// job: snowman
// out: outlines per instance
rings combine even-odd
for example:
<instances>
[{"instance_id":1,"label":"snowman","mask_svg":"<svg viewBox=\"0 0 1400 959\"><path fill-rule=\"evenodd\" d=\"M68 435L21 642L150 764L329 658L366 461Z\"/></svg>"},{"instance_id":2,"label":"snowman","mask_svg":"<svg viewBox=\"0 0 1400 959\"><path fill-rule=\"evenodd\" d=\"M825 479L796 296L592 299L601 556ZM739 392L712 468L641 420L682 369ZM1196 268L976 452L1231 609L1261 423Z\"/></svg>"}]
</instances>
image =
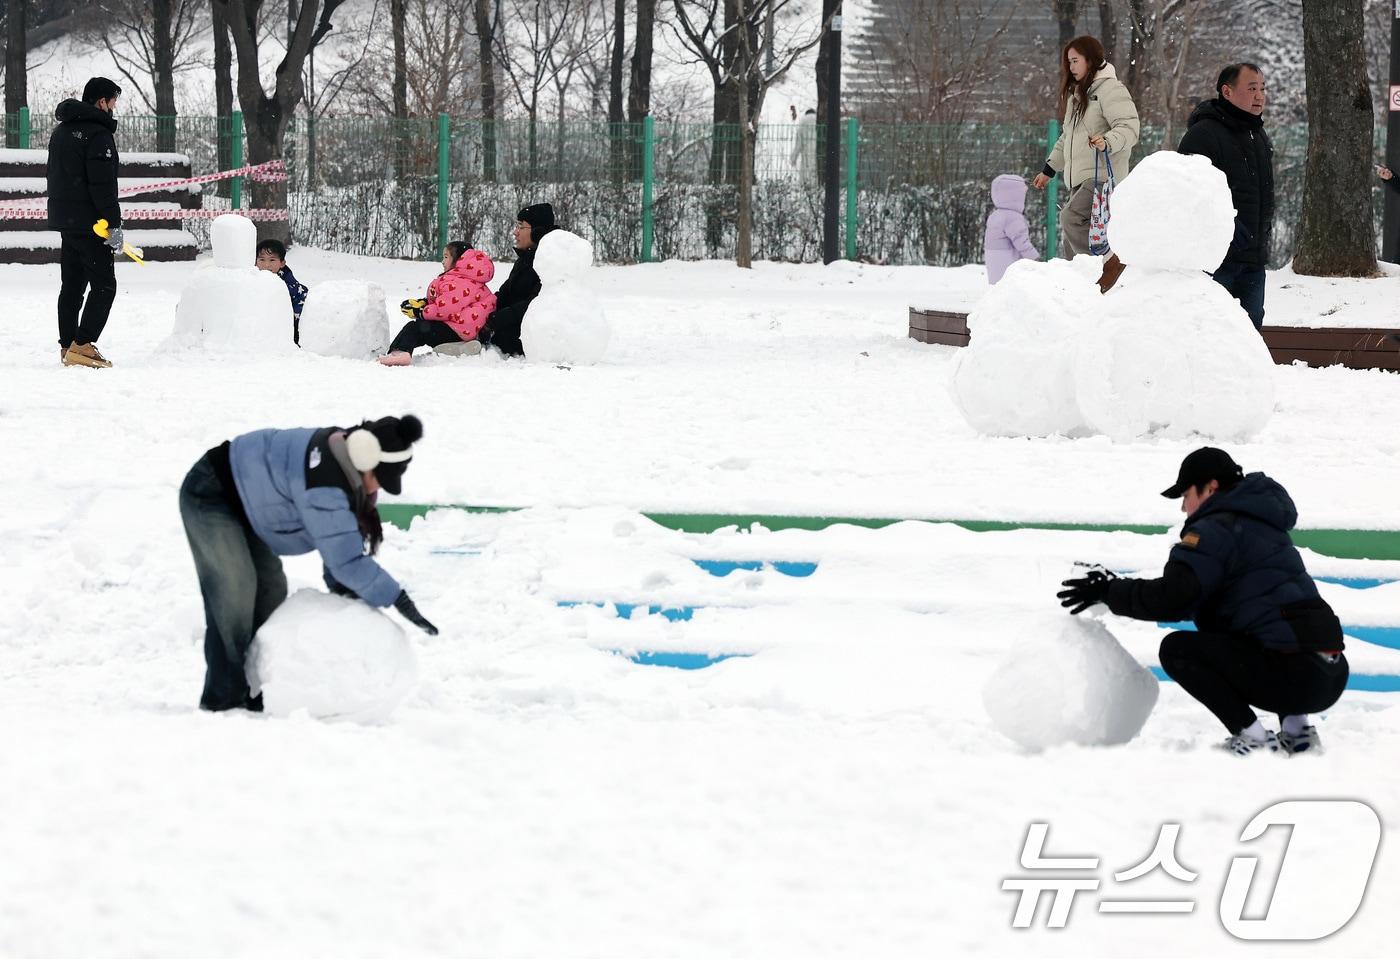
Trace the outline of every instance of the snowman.
<instances>
[{"instance_id":1,"label":"snowman","mask_svg":"<svg viewBox=\"0 0 1400 959\"><path fill-rule=\"evenodd\" d=\"M541 291L531 303L523 319L520 337L527 360L566 365L588 365L598 362L605 352L610 338L610 328L601 303L586 283L593 261L593 247L588 241L573 233L555 229L540 239L534 261L534 268L541 281Z\"/></svg>"},{"instance_id":2,"label":"snowman","mask_svg":"<svg viewBox=\"0 0 1400 959\"><path fill-rule=\"evenodd\" d=\"M1273 364L1267 349L1240 305L1208 275L1223 260L1234 233L1234 209L1225 176L1202 157L1164 151L1145 158L1115 191L1108 234L1111 247L1128 269L1106 295L1098 290L1101 259L1082 255L1071 261L1019 261L969 314L970 343L954 360L948 386L956 406L974 430L997 436L1105 435L1116 441L1197 436L1223 441L1245 441L1262 430L1274 409Z\"/></svg>"},{"instance_id":3,"label":"snowman","mask_svg":"<svg viewBox=\"0 0 1400 959\"><path fill-rule=\"evenodd\" d=\"M212 225L213 263L198 270L182 292L177 305L174 340L181 345L250 352L295 351L290 300L285 283L274 274L255 268L256 229L252 221L236 213L217 216Z\"/></svg>"}]
</instances>

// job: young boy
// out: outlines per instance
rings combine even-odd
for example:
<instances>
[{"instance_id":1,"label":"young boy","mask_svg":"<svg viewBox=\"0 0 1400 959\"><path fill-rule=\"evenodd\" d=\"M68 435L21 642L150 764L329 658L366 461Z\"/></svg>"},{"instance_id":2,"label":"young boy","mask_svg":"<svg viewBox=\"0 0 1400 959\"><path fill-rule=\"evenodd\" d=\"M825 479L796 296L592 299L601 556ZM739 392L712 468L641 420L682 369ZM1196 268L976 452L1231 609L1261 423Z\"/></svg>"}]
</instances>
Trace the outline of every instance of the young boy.
<instances>
[{"instance_id":1,"label":"young boy","mask_svg":"<svg viewBox=\"0 0 1400 959\"><path fill-rule=\"evenodd\" d=\"M258 269L275 273L287 286L291 303L294 325L294 340L299 346L299 321L308 290L306 286L298 282L285 261L286 255L286 247L281 241L274 239L266 239L258 243L256 250L256 265Z\"/></svg>"}]
</instances>

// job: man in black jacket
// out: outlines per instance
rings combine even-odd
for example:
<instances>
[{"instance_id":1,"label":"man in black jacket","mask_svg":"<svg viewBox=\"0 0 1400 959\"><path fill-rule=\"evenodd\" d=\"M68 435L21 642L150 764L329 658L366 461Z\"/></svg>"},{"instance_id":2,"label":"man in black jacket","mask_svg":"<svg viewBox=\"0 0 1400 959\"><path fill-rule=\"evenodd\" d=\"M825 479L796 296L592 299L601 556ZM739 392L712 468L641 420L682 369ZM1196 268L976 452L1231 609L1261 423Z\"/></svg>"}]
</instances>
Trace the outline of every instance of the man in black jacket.
<instances>
[{"instance_id":1,"label":"man in black jacket","mask_svg":"<svg viewBox=\"0 0 1400 959\"><path fill-rule=\"evenodd\" d=\"M1257 329L1264 323L1265 269L1269 255L1274 207L1272 145L1263 127L1262 115L1266 101L1264 76L1254 64L1237 63L1223 68L1217 80L1218 98L1201 102L1192 113L1177 152L1205 156L1226 175L1236 212L1235 235L1225 259L1213 276L1239 301Z\"/></svg>"},{"instance_id":2,"label":"man in black jacket","mask_svg":"<svg viewBox=\"0 0 1400 959\"><path fill-rule=\"evenodd\" d=\"M118 155L113 135L117 127L113 115L121 89L110 79L95 76L86 83L82 101L68 99L59 104L54 114L59 122L50 138L47 168L48 226L61 233L61 286L57 308L62 364L102 368L112 366L97 349L96 342L105 327L116 293L114 255L122 249L121 211L118 201ZM98 219L108 220L109 236L104 240L93 232Z\"/></svg>"},{"instance_id":3,"label":"man in black jacket","mask_svg":"<svg viewBox=\"0 0 1400 959\"><path fill-rule=\"evenodd\" d=\"M1286 489L1262 473L1245 474L1225 451L1205 446L1186 456L1175 484L1161 495L1181 499L1187 518L1160 579L1147 580L1120 578L1101 570L1064 582L1060 602L1074 614L1102 602L1115 614L1150 621L1175 621L1191 616L1199 631L1176 631L1163 638L1158 656L1165 672L1220 719L1231 735L1223 747L1240 756L1259 750L1295 753L1320 750L1319 739L1307 715L1329 708L1340 698L1349 676L1340 622L1320 595L1288 533L1298 516ZM1265 730L1251 707L1261 707L1280 716L1281 732Z\"/></svg>"},{"instance_id":4,"label":"man in black jacket","mask_svg":"<svg viewBox=\"0 0 1400 959\"><path fill-rule=\"evenodd\" d=\"M551 203L539 203L520 209L513 232L513 241L517 258L507 279L496 293L497 305L478 337L483 346L494 346L504 354L518 356L524 353L520 337L523 318L530 303L541 291L541 282L533 266L538 241L556 227Z\"/></svg>"}]
</instances>

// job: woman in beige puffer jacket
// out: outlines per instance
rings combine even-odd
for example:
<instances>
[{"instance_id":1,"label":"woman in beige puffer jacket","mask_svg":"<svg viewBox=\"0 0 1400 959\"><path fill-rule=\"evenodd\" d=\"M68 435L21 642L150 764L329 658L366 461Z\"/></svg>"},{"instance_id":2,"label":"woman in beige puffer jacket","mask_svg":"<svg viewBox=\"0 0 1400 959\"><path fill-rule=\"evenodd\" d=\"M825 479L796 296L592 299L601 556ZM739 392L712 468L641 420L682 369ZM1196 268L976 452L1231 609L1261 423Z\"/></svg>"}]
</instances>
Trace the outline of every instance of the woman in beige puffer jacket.
<instances>
[{"instance_id":1,"label":"woman in beige puffer jacket","mask_svg":"<svg viewBox=\"0 0 1400 959\"><path fill-rule=\"evenodd\" d=\"M1088 251L1089 220L1098 160L1098 179L1106 179L1105 152L1111 161L1115 178L1119 182L1129 173L1131 151L1138 141L1140 126L1136 108L1128 89L1118 80L1113 66L1105 61L1102 45L1092 36L1075 37L1065 46L1061 60L1061 91L1065 102L1062 130L1041 173L1035 177L1033 185L1040 190L1058 173L1063 173L1070 193L1061 211L1061 254L1067 258Z\"/></svg>"}]
</instances>

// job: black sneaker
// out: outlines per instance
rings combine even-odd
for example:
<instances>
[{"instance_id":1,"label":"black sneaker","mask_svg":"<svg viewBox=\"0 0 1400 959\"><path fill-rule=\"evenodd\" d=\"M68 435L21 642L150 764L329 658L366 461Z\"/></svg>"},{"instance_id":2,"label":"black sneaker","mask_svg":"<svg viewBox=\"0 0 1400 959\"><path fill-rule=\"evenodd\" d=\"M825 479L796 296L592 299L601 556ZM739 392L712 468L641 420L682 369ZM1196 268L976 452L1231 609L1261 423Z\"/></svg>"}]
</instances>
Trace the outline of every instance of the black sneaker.
<instances>
[{"instance_id":1,"label":"black sneaker","mask_svg":"<svg viewBox=\"0 0 1400 959\"><path fill-rule=\"evenodd\" d=\"M1262 741L1242 733L1231 737L1216 746L1241 758L1260 752L1277 753L1281 751L1279 737L1272 731L1266 731L1266 738Z\"/></svg>"},{"instance_id":2,"label":"black sneaker","mask_svg":"<svg viewBox=\"0 0 1400 959\"><path fill-rule=\"evenodd\" d=\"M1303 753L1322 753L1319 734L1313 725L1308 725L1296 734L1290 734L1284 731L1279 732L1277 738L1280 746L1285 753L1292 755Z\"/></svg>"}]
</instances>

